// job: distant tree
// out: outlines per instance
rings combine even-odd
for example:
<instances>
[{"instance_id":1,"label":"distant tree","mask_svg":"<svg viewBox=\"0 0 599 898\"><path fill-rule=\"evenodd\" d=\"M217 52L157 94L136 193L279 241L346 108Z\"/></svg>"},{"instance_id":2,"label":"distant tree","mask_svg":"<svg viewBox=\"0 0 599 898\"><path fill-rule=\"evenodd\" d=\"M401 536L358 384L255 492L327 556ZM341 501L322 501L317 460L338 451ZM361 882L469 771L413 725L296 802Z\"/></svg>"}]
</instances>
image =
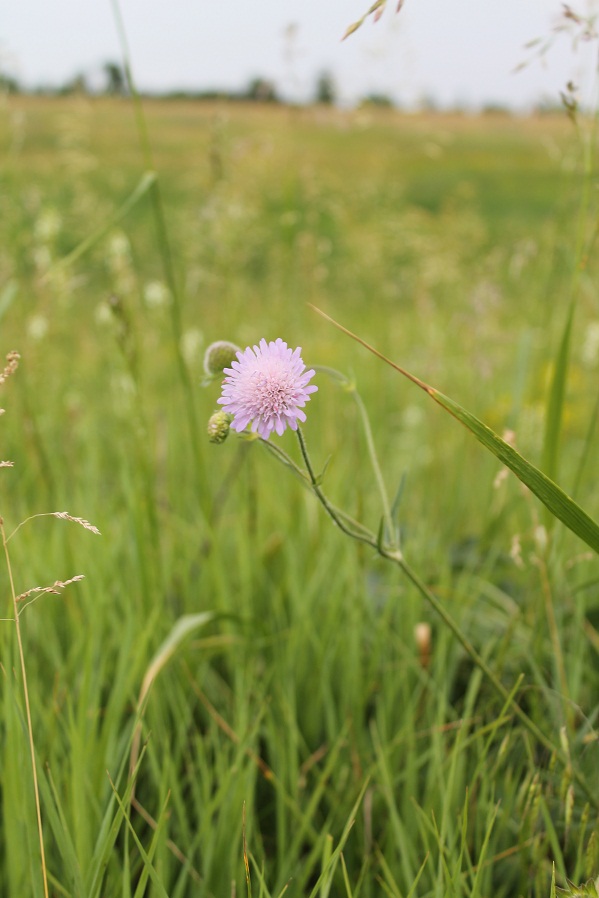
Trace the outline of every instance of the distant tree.
<instances>
[{"instance_id":1,"label":"distant tree","mask_svg":"<svg viewBox=\"0 0 599 898\"><path fill-rule=\"evenodd\" d=\"M510 111L509 107L502 103L496 102L486 102L482 107L481 112L484 115L495 116L493 115L504 116L510 116Z\"/></svg>"},{"instance_id":2,"label":"distant tree","mask_svg":"<svg viewBox=\"0 0 599 898\"><path fill-rule=\"evenodd\" d=\"M256 77L251 80L243 96L246 99L259 102L278 102L279 98L277 92L276 87L272 81L261 77Z\"/></svg>"},{"instance_id":3,"label":"distant tree","mask_svg":"<svg viewBox=\"0 0 599 898\"><path fill-rule=\"evenodd\" d=\"M379 93L372 93L365 96L360 102L360 106L384 108L395 108L395 103L388 95Z\"/></svg>"},{"instance_id":4,"label":"distant tree","mask_svg":"<svg viewBox=\"0 0 599 898\"><path fill-rule=\"evenodd\" d=\"M62 96L68 96L78 94L89 94L89 88L85 74L79 73L73 77L58 88L57 93Z\"/></svg>"},{"instance_id":5,"label":"distant tree","mask_svg":"<svg viewBox=\"0 0 599 898\"><path fill-rule=\"evenodd\" d=\"M429 113L435 113L439 111L439 105L437 99L431 94L426 94L421 97L418 105L421 111Z\"/></svg>"},{"instance_id":6,"label":"distant tree","mask_svg":"<svg viewBox=\"0 0 599 898\"><path fill-rule=\"evenodd\" d=\"M15 94L20 93L20 86L16 78L6 73L0 72L0 93L11 94Z\"/></svg>"},{"instance_id":7,"label":"distant tree","mask_svg":"<svg viewBox=\"0 0 599 898\"><path fill-rule=\"evenodd\" d=\"M320 104L331 105L335 104L337 95L335 82L331 73L327 71L323 71L318 77L316 85L315 97L315 101Z\"/></svg>"},{"instance_id":8,"label":"distant tree","mask_svg":"<svg viewBox=\"0 0 599 898\"><path fill-rule=\"evenodd\" d=\"M127 94L127 82L126 75L123 68L117 63L109 61L103 65L103 70L105 77L105 92L112 96L123 96Z\"/></svg>"}]
</instances>

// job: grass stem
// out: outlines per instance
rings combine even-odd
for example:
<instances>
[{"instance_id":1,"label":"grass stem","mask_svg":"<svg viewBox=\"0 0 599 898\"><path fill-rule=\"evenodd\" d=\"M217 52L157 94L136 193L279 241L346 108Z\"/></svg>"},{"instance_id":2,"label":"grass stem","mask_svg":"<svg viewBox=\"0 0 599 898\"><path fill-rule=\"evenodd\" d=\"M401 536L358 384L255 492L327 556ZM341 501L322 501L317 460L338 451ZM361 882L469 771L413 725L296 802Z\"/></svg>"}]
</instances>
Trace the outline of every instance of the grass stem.
<instances>
[{"instance_id":1,"label":"grass stem","mask_svg":"<svg viewBox=\"0 0 599 898\"><path fill-rule=\"evenodd\" d=\"M40 851L42 878L45 898L49 898L48 881L45 854L41 810L35 753L35 749L28 686L24 652L20 626L20 617L17 604L17 598L3 520L0 516L0 527L10 585L12 599L14 618L22 679L31 763Z\"/></svg>"},{"instance_id":2,"label":"grass stem","mask_svg":"<svg viewBox=\"0 0 599 898\"><path fill-rule=\"evenodd\" d=\"M172 341L177 366L186 404L186 414L196 470L199 486L203 479L202 468L200 461L199 423L196 409L194 389L182 349L182 300L175 269L158 175L155 171L153 157L147 123L141 98L135 84L126 32L118 0L112 0L112 7L123 55L126 75L135 111L135 117L145 168L154 174L150 189L150 194L159 250L165 279L172 298L170 305ZM204 496L205 490L201 489L199 495Z\"/></svg>"}]
</instances>

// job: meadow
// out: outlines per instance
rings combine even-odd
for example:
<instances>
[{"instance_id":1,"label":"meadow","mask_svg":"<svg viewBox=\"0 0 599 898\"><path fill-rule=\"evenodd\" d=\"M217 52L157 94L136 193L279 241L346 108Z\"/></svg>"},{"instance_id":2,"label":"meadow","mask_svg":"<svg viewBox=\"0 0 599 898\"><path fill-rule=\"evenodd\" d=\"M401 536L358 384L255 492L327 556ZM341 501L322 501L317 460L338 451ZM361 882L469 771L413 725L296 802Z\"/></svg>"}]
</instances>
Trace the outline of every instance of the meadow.
<instances>
[{"instance_id":1,"label":"meadow","mask_svg":"<svg viewBox=\"0 0 599 898\"><path fill-rule=\"evenodd\" d=\"M595 456L599 351L596 172L587 124L561 115L532 117L400 114L393 111L145 101L142 142L133 103L118 99L6 97L0 103L0 315L3 353L20 352L19 368L2 383L2 458L15 464L1 471L4 539L0 761L0 896L44 897L43 864L51 896L65 898L275 896L433 898L548 898L599 876L599 571L596 553L563 525L463 427L414 385L313 312L317 306L403 367L463 405L559 483L595 520L599 515ZM347 538L329 519L313 490L261 443L231 433L224 445L210 444L205 427L220 394L220 379L206 383L203 352L216 339L252 346L263 337L301 347L307 367L319 366L303 432L328 500L376 534L385 508L361 408L366 409L402 552L423 589L371 545ZM19 607L46 855L40 857L23 685L13 607ZM433 594L510 696L503 696L425 597ZM269 440L303 468L297 438L289 431ZM11 574L17 596L82 574L85 579L11 603ZM514 701L546 738L540 742L515 710ZM78 521L40 515L66 511Z\"/></svg>"}]
</instances>

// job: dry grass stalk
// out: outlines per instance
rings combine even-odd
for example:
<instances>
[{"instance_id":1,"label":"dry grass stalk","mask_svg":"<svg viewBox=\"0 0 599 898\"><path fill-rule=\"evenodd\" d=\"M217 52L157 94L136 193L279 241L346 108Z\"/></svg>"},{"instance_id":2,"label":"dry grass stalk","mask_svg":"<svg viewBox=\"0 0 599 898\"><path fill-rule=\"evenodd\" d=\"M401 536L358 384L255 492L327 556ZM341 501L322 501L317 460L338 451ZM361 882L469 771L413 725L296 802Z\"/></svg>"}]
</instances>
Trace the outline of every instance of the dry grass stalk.
<instances>
[{"instance_id":1,"label":"dry grass stalk","mask_svg":"<svg viewBox=\"0 0 599 898\"><path fill-rule=\"evenodd\" d=\"M67 585L83 580L85 575L75 575L75 576L65 581L58 580L50 586L36 586L22 593L16 597L16 601L19 602L36 593L45 594L54 594L58 595Z\"/></svg>"},{"instance_id":2,"label":"dry grass stalk","mask_svg":"<svg viewBox=\"0 0 599 898\"><path fill-rule=\"evenodd\" d=\"M63 512L53 512L51 515L60 519L67 520L78 524L96 535L101 535L99 529L83 518L71 516L70 514L65 511Z\"/></svg>"},{"instance_id":3,"label":"dry grass stalk","mask_svg":"<svg viewBox=\"0 0 599 898\"><path fill-rule=\"evenodd\" d=\"M20 358L20 354L14 350L7 354L6 359L6 364L3 370L0 374L0 386L16 371Z\"/></svg>"},{"instance_id":4,"label":"dry grass stalk","mask_svg":"<svg viewBox=\"0 0 599 898\"><path fill-rule=\"evenodd\" d=\"M19 523L7 538L7 542L27 523L33 519L52 516L63 520L67 520L78 524L87 530L97 535L101 535L99 529L83 518L71 516L67 511L60 512L38 513L28 517Z\"/></svg>"}]
</instances>

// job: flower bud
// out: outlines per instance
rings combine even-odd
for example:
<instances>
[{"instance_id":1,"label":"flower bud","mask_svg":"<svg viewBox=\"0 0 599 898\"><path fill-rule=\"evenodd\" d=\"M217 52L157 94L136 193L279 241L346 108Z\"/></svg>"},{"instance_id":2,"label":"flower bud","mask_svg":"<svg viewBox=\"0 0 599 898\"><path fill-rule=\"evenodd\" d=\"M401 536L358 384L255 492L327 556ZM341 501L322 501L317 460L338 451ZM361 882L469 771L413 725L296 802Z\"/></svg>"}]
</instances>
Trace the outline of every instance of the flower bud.
<instances>
[{"instance_id":1,"label":"flower bud","mask_svg":"<svg viewBox=\"0 0 599 898\"><path fill-rule=\"evenodd\" d=\"M217 376L222 374L223 369L230 366L233 360L235 360L239 347L228 341L217 341L210 344L207 348L204 357L204 369L206 374L211 377Z\"/></svg>"},{"instance_id":2,"label":"flower bud","mask_svg":"<svg viewBox=\"0 0 599 898\"><path fill-rule=\"evenodd\" d=\"M418 622L414 628L414 637L418 651L420 664L424 669L428 669L431 660L432 632L431 625L427 622Z\"/></svg>"},{"instance_id":3,"label":"flower bud","mask_svg":"<svg viewBox=\"0 0 599 898\"><path fill-rule=\"evenodd\" d=\"M233 419L232 415L222 410L218 410L212 414L208 422L207 431L210 442L217 444L221 444L226 440L230 428L230 424Z\"/></svg>"}]
</instances>

